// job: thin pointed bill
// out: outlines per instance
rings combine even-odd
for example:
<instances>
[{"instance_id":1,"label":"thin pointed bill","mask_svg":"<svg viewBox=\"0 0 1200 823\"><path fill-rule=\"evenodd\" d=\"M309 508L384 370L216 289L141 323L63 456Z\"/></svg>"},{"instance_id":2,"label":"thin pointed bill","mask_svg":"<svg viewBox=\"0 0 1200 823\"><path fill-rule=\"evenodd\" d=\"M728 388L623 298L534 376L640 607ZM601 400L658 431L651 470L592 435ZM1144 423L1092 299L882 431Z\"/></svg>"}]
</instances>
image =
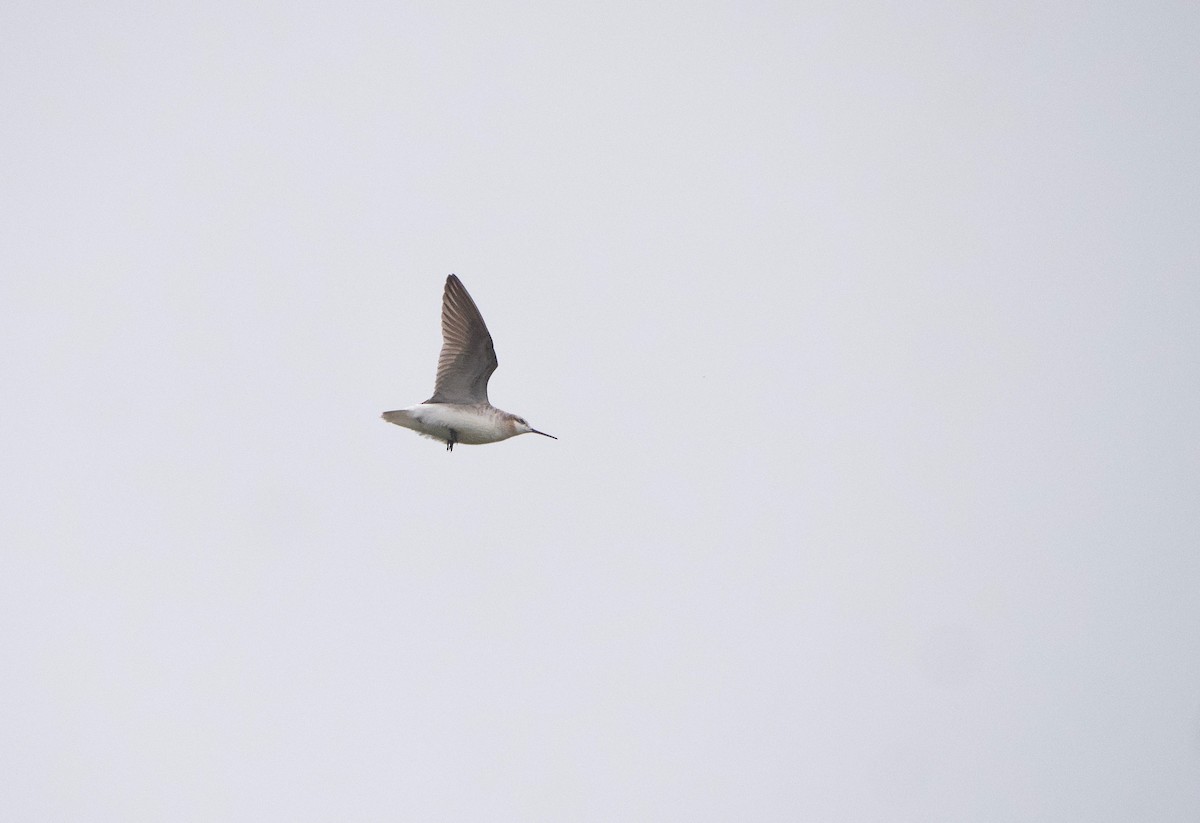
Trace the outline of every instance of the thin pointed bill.
<instances>
[{"instance_id":1,"label":"thin pointed bill","mask_svg":"<svg viewBox=\"0 0 1200 823\"><path fill-rule=\"evenodd\" d=\"M558 439L557 437L537 430L531 429L531 433L542 435L554 439Z\"/></svg>"}]
</instances>

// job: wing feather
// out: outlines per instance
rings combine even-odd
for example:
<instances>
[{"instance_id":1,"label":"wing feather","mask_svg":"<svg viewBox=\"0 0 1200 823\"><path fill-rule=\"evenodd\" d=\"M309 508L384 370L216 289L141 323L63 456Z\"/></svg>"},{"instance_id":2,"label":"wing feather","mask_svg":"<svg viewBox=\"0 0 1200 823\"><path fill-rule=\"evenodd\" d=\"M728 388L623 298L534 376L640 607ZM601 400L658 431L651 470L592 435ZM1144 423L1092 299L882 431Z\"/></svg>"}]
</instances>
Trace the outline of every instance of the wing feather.
<instances>
[{"instance_id":1,"label":"wing feather","mask_svg":"<svg viewBox=\"0 0 1200 823\"><path fill-rule=\"evenodd\" d=\"M434 395L426 403L488 403L487 384L498 364L491 336L475 303L457 276L451 273L446 280L443 300L442 317L443 345L439 356Z\"/></svg>"}]
</instances>

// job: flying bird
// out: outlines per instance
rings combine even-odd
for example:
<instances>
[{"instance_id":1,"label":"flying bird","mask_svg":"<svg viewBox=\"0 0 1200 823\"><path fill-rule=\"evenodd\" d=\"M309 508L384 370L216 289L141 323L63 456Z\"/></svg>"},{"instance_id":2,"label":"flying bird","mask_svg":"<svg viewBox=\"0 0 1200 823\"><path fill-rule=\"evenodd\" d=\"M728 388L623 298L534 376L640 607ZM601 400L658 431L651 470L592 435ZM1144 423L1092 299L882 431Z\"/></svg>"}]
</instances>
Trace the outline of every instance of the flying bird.
<instances>
[{"instance_id":1,"label":"flying bird","mask_svg":"<svg viewBox=\"0 0 1200 823\"><path fill-rule=\"evenodd\" d=\"M487 395L487 384L498 363L491 336L475 303L457 276L453 273L446 278L441 315L443 342L438 362L434 394L430 399L411 408L384 412L381 417L388 422L411 429L424 436L444 442L450 452L456 443L473 445L496 442L526 433L533 433L557 439L553 436L532 428L525 419L492 406Z\"/></svg>"}]
</instances>

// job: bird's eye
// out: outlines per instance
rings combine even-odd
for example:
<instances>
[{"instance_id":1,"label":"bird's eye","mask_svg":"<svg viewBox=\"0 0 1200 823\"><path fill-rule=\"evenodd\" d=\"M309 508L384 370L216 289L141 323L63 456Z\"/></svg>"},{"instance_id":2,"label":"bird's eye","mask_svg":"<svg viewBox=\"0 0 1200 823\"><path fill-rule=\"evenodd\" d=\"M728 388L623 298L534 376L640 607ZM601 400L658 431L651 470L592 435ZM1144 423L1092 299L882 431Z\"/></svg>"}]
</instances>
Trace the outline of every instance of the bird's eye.
<instances>
[{"instance_id":1,"label":"bird's eye","mask_svg":"<svg viewBox=\"0 0 1200 823\"><path fill-rule=\"evenodd\" d=\"M517 418L517 420L520 424L524 425L528 425L526 420L522 418Z\"/></svg>"}]
</instances>

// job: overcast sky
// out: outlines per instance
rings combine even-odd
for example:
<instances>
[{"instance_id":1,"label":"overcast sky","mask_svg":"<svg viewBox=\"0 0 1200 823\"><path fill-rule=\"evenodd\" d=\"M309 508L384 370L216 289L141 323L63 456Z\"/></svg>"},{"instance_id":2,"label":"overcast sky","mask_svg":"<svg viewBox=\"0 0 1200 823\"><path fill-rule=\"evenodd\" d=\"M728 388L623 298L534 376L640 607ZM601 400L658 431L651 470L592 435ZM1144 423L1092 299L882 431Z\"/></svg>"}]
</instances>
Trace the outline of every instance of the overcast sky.
<instances>
[{"instance_id":1,"label":"overcast sky","mask_svg":"<svg viewBox=\"0 0 1200 823\"><path fill-rule=\"evenodd\" d=\"M1200 820L1200 15L1195 2L907 3L8 3L0 12L0 500L0 819L18 821L1180 821ZM452 452L378 418L432 394L443 280L460 275L491 327L500 361L490 399L561 439L526 437Z\"/></svg>"}]
</instances>

